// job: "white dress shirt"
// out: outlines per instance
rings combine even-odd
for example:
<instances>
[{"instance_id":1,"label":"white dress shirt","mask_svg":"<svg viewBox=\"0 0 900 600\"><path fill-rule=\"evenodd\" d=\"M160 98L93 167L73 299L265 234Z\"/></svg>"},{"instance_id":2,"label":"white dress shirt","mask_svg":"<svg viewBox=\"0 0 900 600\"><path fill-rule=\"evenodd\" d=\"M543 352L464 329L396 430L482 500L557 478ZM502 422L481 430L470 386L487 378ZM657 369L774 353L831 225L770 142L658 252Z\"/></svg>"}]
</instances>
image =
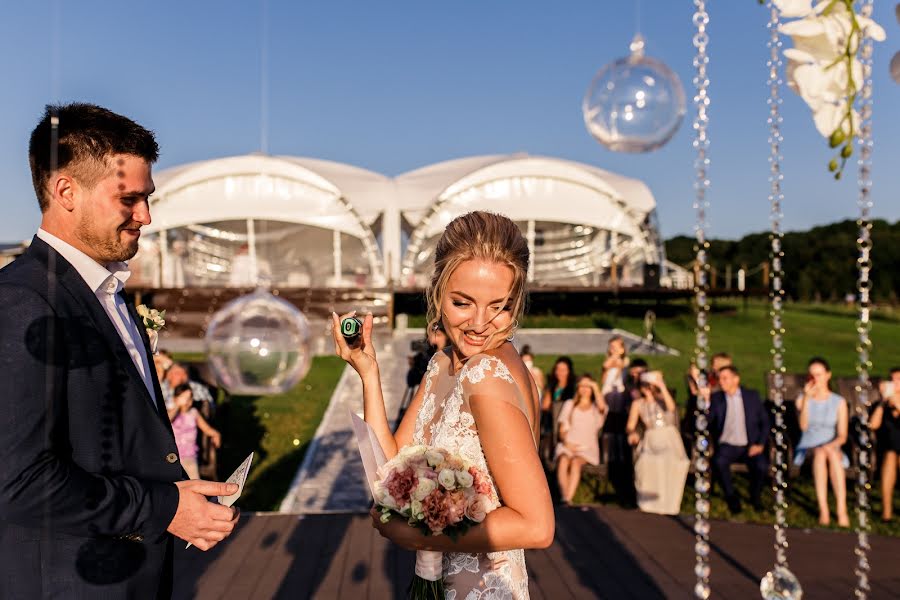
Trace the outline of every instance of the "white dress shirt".
<instances>
[{"instance_id":1,"label":"white dress shirt","mask_svg":"<svg viewBox=\"0 0 900 600\"><path fill-rule=\"evenodd\" d=\"M733 395L725 394L727 406L723 431L720 437L720 443L736 446L747 446L748 444L746 425L746 418L742 396L740 388Z\"/></svg>"},{"instance_id":2,"label":"white dress shirt","mask_svg":"<svg viewBox=\"0 0 900 600\"><path fill-rule=\"evenodd\" d=\"M131 273L124 262L112 263L105 267L68 243L40 228L36 236L53 248L74 267L94 294L113 324L152 398L156 402L151 376L151 366L139 332L128 311L126 303L119 294Z\"/></svg>"}]
</instances>

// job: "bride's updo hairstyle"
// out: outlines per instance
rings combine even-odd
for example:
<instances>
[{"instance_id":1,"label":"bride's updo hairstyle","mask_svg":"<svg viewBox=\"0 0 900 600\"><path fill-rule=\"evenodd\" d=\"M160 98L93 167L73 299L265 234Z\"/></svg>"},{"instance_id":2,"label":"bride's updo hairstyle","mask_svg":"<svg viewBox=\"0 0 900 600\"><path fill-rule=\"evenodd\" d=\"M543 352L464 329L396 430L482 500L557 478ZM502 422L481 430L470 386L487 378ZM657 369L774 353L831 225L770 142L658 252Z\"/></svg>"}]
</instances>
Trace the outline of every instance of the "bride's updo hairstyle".
<instances>
[{"instance_id":1,"label":"bride's updo hairstyle","mask_svg":"<svg viewBox=\"0 0 900 600\"><path fill-rule=\"evenodd\" d=\"M482 211L476 211L462 215L451 221L438 241L435 252L434 270L430 285L426 293L427 303L427 323L429 330L435 327L442 328L441 309L449 278L459 265L469 260L478 259L509 266L514 272L513 286L509 293L512 318L509 326L498 332L506 337L512 333L524 311L527 275L529 264L529 247L517 225L506 216Z\"/></svg>"}]
</instances>

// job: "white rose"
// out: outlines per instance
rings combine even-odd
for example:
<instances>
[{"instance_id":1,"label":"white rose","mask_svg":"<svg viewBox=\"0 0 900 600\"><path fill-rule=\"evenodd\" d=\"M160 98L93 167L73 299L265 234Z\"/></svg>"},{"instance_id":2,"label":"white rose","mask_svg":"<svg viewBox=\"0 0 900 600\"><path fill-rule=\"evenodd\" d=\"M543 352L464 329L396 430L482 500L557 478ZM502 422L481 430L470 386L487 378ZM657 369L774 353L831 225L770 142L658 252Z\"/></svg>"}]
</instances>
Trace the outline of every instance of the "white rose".
<instances>
[{"instance_id":1,"label":"white rose","mask_svg":"<svg viewBox=\"0 0 900 600\"><path fill-rule=\"evenodd\" d=\"M141 304L136 307L136 310L141 317L149 317L149 311L146 305L142 304Z\"/></svg>"},{"instance_id":2,"label":"white rose","mask_svg":"<svg viewBox=\"0 0 900 600\"><path fill-rule=\"evenodd\" d=\"M430 479L424 478L420 479L417 487L413 494L413 498L418 501L424 500L429 494L437 488L437 483Z\"/></svg>"},{"instance_id":3,"label":"white rose","mask_svg":"<svg viewBox=\"0 0 900 600\"><path fill-rule=\"evenodd\" d=\"M456 479L454 471L450 469L444 469L439 472L438 479L439 483L447 490L454 490L456 486Z\"/></svg>"},{"instance_id":4,"label":"white rose","mask_svg":"<svg viewBox=\"0 0 900 600\"><path fill-rule=\"evenodd\" d=\"M435 468L441 465L444 461L444 457L442 453L436 450L429 450L425 452L425 457L427 462L430 467Z\"/></svg>"},{"instance_id":5,"label":"white rose","mask_svg":"<svg viewBox=\"0 0 900 600\"><path fill-rule=\"evenodd\" d=\"M487 515L488 509L487 503L483 497L477 497L467 506L466 513L466 517L477 523L481 523Z\"/></svg>"},{"instance_id":6,"label":"white rose","mask_svg":"<svg viewBox=\"0 0 900 600\"><path fill-rule=\"evenodd\" d=\"M399 508L396 501L390 494L386 489L380 490L380 491L378 504L384 507L390 508L395 510Z\"/></svg>"},{"instance_id":7,"label":"white rose","mask_svg":"<svg viewBox=\"0 0 900 600\"><path fill-rule=\"evenodd\" d=\"M473 478L471 474L466 471L456 471L456 480L461 488L470 488L473 484Z\"/></svg>"}]
</instances>

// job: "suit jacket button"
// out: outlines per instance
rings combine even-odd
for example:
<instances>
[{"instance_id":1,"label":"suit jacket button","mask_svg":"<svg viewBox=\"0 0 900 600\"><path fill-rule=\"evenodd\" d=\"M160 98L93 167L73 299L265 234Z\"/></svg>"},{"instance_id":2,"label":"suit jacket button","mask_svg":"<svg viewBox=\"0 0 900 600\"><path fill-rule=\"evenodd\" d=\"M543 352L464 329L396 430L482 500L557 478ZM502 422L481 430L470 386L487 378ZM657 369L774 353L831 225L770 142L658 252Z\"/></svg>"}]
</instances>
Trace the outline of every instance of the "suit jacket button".
<instances>
[{"instance_id":1,"label":"suit jacket button","mask_svg":"<svg viewBox=\"0 0 900 600\"><path fill-rule=\"evenodd\" d=\"M177 463L178 459L178 455L175 453L169 453L166 457L166 461L171 464Z\"/></svg>"}]
</instances>

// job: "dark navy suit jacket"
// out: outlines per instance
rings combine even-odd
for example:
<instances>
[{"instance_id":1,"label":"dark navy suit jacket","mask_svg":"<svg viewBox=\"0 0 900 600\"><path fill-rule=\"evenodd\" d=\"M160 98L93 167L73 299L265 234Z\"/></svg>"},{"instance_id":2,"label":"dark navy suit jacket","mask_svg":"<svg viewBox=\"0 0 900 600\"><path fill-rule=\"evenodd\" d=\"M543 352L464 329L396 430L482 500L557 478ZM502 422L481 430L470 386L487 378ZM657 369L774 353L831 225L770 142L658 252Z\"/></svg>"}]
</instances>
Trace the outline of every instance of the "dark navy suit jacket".
<instances>
[{"instance_id":1,"label":"dark navy suit jacket","mask_svg":"<svg viewBox=\"0 0 900 600\"><path fill-rule=\"evenodd\" d=\"M770 430L768 414L756 391L744 387L740 388L743 401L748 445L766 444ZM727 409L727 401L724 391L717 391L710 395L710 431L713 442L717 446L723 432Z\"/></svg>"},{"instance_id":2,"label":"dark navy suit jacket","mask_svg":"<svg viewBox=\"0 0 900 600\"><path fill-rule=\"evenodd\" d=\"M155 371L150 370L157 400L153 400L106 312L75 268L37 236L28 250L0 273L0 521L0 598L163 598L171 595L173 538L166 530L178 506L178 491L173 482L184 479ZM145 333L132 305L128 305L150 355Z\"/></svg>"}]
</instances>

